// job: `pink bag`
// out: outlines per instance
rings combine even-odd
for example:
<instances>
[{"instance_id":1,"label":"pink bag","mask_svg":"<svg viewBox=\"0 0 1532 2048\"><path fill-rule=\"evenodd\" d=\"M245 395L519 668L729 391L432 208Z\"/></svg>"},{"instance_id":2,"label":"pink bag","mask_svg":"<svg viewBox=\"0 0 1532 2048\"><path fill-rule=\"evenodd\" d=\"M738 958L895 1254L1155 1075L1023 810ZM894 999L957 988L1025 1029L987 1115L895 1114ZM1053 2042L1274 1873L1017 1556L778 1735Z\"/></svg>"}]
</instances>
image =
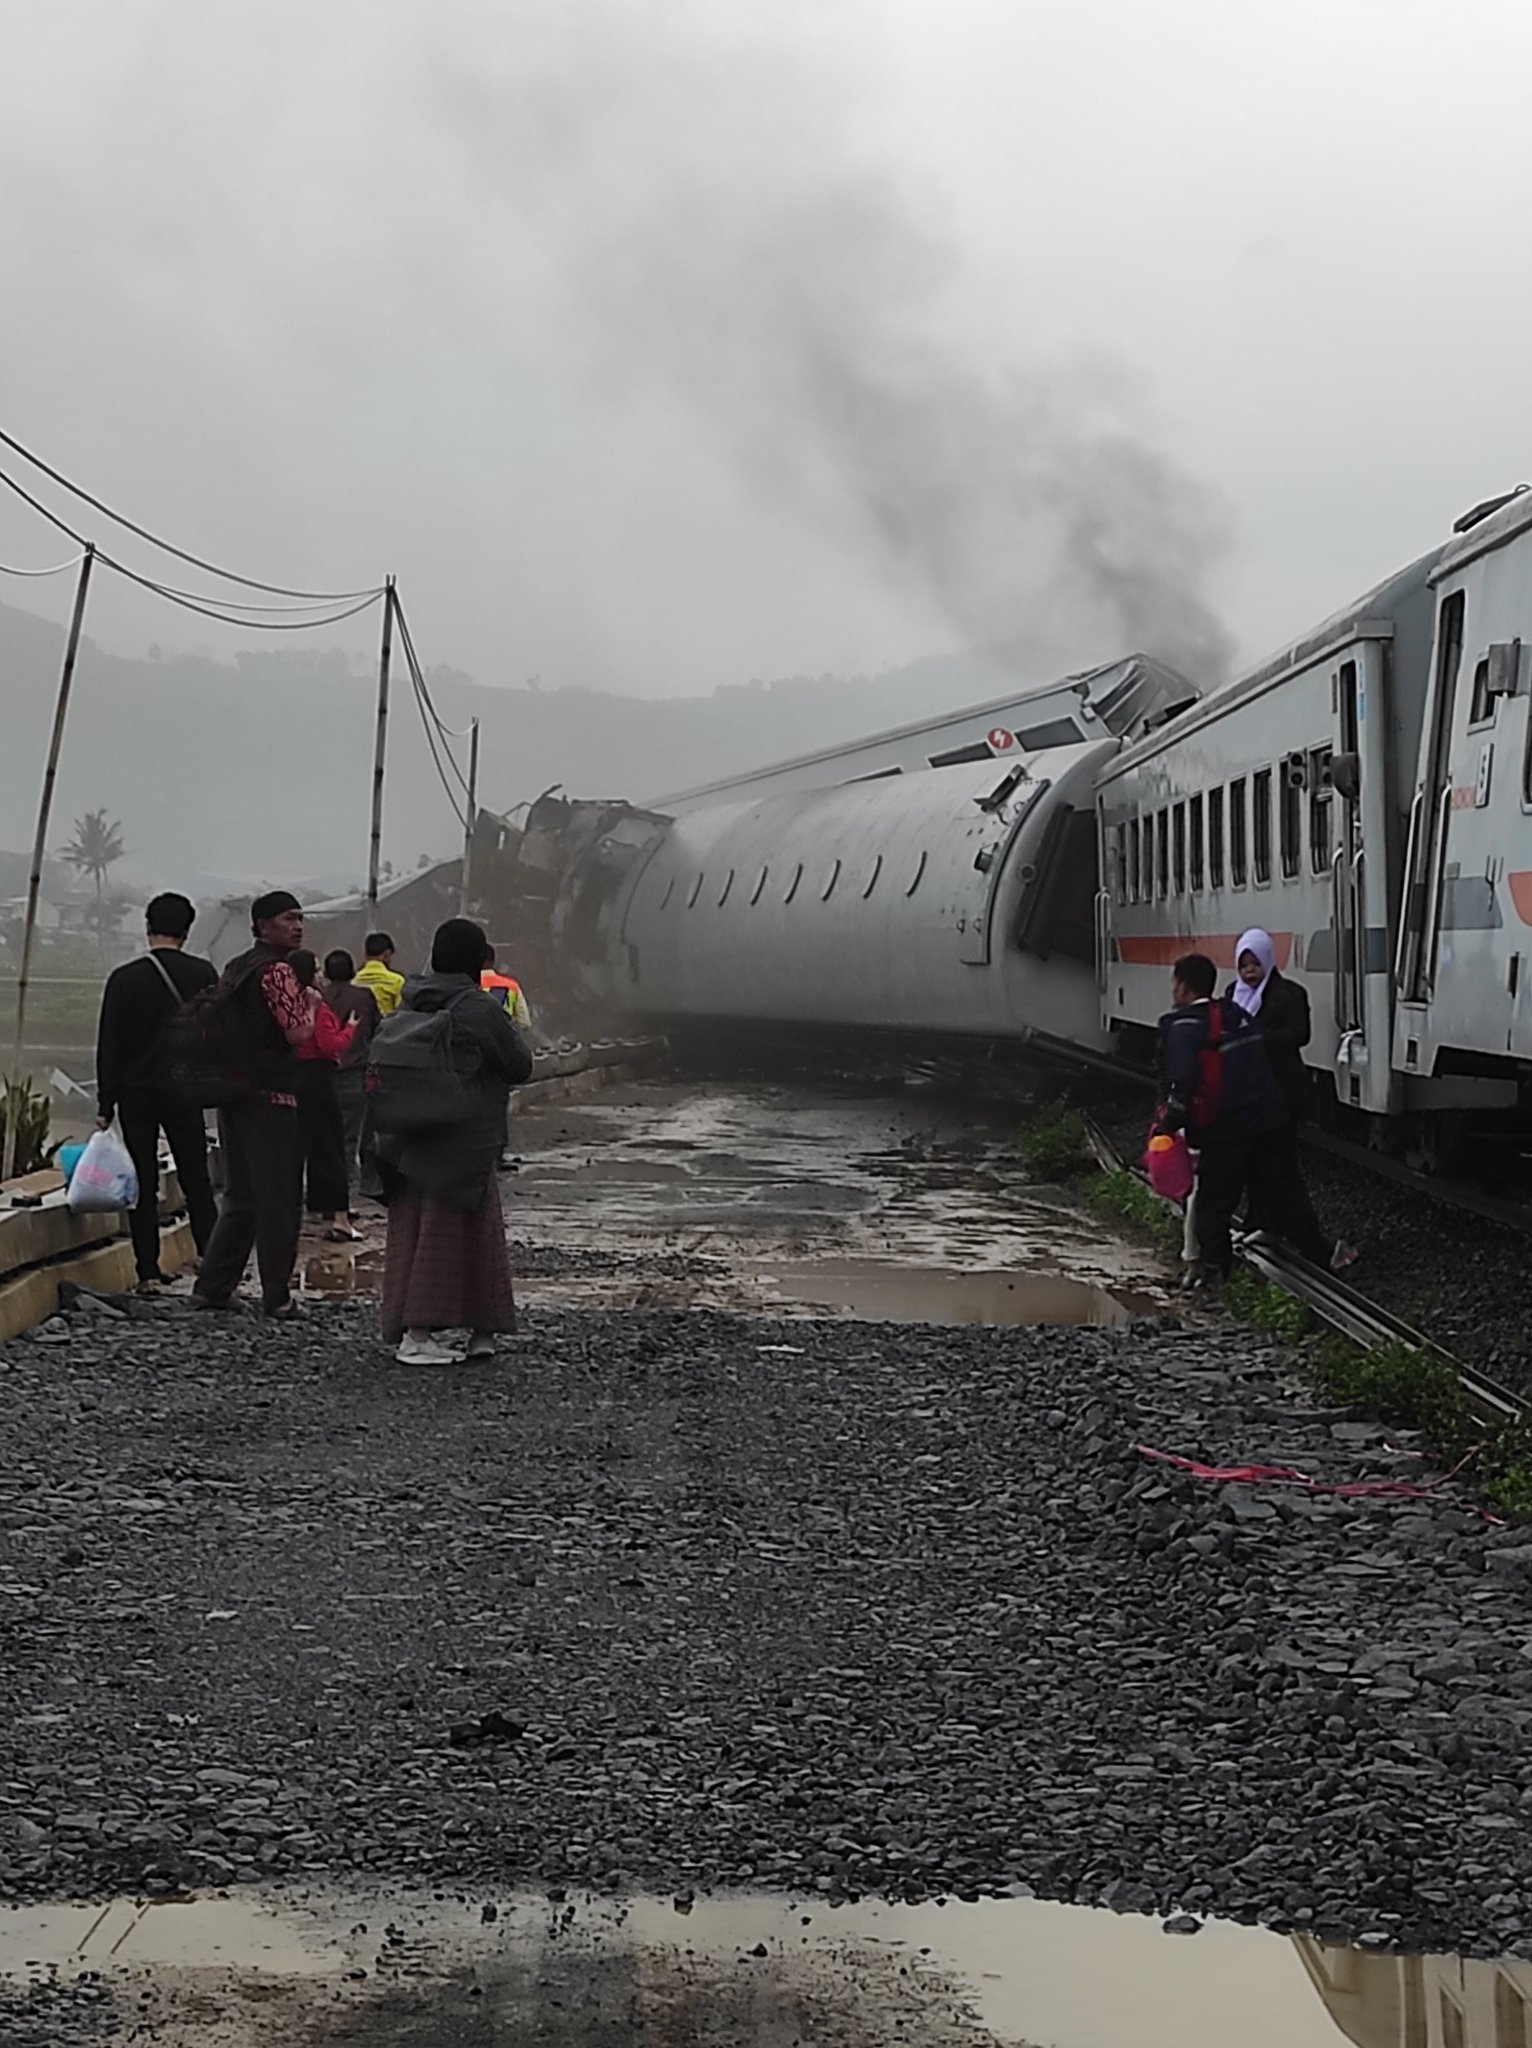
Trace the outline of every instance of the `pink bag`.
<instances>
[{"instance_id":1,"label":"pink bag","mask_svg":"<svg viewBox=\"0 0 1532 2048\"><path fill-rule=\"evenodd\" d=\"M1191 1193L1194 1183L1194 1167L1183 1132L1171 1134L1159 1133L1150 1136L1144 1160L1151 1189L1162 1198L1178 1203L1184 1202Z\"/></svg>"}]
</instances>

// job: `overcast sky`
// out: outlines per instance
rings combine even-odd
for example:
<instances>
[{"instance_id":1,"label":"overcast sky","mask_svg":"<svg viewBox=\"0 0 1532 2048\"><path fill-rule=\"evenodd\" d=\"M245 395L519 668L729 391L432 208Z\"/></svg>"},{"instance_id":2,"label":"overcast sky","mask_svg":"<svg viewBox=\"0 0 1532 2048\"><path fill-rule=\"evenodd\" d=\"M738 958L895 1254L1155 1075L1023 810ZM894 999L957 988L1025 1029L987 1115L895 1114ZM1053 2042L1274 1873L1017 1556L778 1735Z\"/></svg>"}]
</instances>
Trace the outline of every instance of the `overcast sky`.
<instances>
[{"instance_id":1,"label":"overcast sky","mask_svg":"<svg viewBox=\"0 0 1532 2048\"><path fill-rule=\"evenodd\" d=\"M8 7L0 99L0 270L6 310L0 424L151 526L254 575L335 588L397 572L424 656L499 683L525 677L664 694L781 672L871 668L998 633L1085 655L1150 639L1206 668L1266 651L1437 538L1469 503L1532 472L1532 280L1519 227L1532 19L1526 0L1294 0L1259 9L1218 0L658 0L37 0ZM112 598L92 613L96 636L126 652L231 640L187 615ZM12 505L0 506L0 562L56 560L57 543ZM0 581L0 599L62 612L59 587Z\"/></svg>"}]
</instances>

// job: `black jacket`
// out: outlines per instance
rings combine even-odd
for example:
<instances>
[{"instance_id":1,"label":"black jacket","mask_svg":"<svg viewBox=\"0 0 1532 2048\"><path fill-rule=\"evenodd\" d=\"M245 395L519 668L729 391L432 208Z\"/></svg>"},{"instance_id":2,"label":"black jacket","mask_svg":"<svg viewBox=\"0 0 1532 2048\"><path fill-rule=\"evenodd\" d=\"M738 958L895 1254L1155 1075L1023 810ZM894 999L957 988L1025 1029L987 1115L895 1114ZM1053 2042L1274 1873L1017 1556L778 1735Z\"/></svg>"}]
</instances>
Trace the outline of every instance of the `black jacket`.
<instances>
[{"instance_id":1,"label":"black jacket","mask_svg":"<svg viewBox=\"0 0 1532 2048\"><path fill-rule=\"evenodd\" d=\"M1309 1084L1301 1050L1311 1041L1312 1027L1309 1001L1305 988L1274 969L1268 979L1260 1011L1253 1022L1263 1040L1270 1068L1291 1120L1298 1121L1308 1112ZM1226 992L1226 1001L1233 1005L1233 983Z\"/></svg>"},{"instance_id":2,"label":"black jacket","mask_svg":"<svg viewBox=\"0 0 1532 2048\"><path fill-rule=\"evenodd\" d=\"M407 1136L379 1135L374 1141L387 1199L401 1191L428 1194L469 1212L479 1209L496 1169L505 1129L506 1102L510 1088L530 1079L534 1061L528 1042L510 1021L502 1003L480 989L472 976L435 974L408 981L402 998L403 1008L428 1012L438 1010L457 997L462 997L453 1012L454 1061L460 1073L475 1080L481 1108L472 1119L435 1131Z\"/></svg>"},{"instance_id":3,"label":"black jacket","mask_svg":"<svg viewBox=\"0 0 1532 2048\"><path fill-rule=\"evenodd\" d=\"M208 961L171 948L158 948L114 970L106 982L98 1026L96 1068L99 1116L110 1120L125 1094L162 1091L168 1087L166 1028L179 1006L163 978L168 973L183 1004L216 982L216 972Z\"/></svg>"},{"instance_id":4,"label":"black jacket","mask_svg":"<svg viewBox=\"0 0 1532 2048\"><path fill-rule=\"evenodd\" d=\"M1166 1014L1160 1021L1161 1077L1165 1106L1160 1122L1164 1130L1186 1129L1189 1143L1198 1148L1224 1134L1250 1136L1279 1128L1287 1119L1259 1033L1231 1001L1219 1000L1220 1032L1216 1050L1218 1082L1216 1115L1205 1125L1194 1114L1203 1079L1203 1054L1212 1048L1211 1002L1205 1001Z\"/></svg>"}]
</instances>

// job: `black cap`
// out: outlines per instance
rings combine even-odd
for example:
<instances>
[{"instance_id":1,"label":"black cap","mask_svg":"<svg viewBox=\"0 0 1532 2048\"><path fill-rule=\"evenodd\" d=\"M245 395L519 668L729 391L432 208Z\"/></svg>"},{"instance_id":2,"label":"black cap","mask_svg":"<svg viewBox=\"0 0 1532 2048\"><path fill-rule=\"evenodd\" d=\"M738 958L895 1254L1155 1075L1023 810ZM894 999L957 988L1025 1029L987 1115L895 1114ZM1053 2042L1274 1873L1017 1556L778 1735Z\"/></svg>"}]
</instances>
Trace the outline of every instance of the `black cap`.
<instances>
[{"instance_id":1,"label":"black cap","mask_svg":"<svg viewBox=\"0 0 1532 2048\"><path fill-rule=\"evenodd\" d=\"M284 890L274 890L255 899L251 905L251 922L253 930L258 930L261 923L290 911L301 911L302 907L299 901L291 892Z\"/></svg>"}]
</instances>

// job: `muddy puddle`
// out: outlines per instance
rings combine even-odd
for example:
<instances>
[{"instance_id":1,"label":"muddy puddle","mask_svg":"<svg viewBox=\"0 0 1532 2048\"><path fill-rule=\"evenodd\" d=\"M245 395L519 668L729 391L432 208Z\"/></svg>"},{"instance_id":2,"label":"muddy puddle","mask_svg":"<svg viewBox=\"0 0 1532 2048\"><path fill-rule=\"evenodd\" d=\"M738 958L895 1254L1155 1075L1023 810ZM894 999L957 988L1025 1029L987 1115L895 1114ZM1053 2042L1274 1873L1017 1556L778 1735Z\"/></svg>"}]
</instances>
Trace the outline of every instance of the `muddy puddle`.
<instances>
[{"instance_id":1,"label":"muddy puddle","mask_svg":"<svg viewBox=\"0 0 1532 2048\"><path fill-rule=\"evenodd\" d=\"M379 1893L305 1899L247 1893L177 1904L116 1903L0 1911L0 2008L38 1984L97 1972L110 2000L165 2048L323 2048L366 2041L375 2048L533 2041L569 2048L621 2042L655 2047L888 2048L1120 2048L1426 2048L1516 2048L1532 2025L1532 1964L1372 1953L1210 1921L1193 1935L1167 1935L1156 1920L1017 1899L918 1907L866 1903L842 1907L761 1894L688 1899L415 1898Z\"/></svg>"},{"instance_id":2,"label":"muddy puddle","mask_svg":"<svg viewBox=\"0 0 1532 2048\"><path fill-rule=\"evenodd\" d=\"M512 1122L521 1170L500 1180L508 1232L517 1242L518 1291L531 1306L684 1305L940 1323L1116 1325L1166 1309L1163 1280L1143 1251L1124 1245L1062 1192L1029 1182L1019 1159L1019 1130L912 1096L837 1095L832 1089L790 1085L637 1083L589 1103L526 1112ZM314 1246L303 1261L303 1286L316 1295L373 1294L380 1281L382 1225L374 1218L362 1248Z\"/></svg>"},{"instance_id":3,"label":"muddy puddle","mask_svg":"<svg viewBox=\"0 0 1532 2048\"><path fill-rule=\"evenodd\" d=\"M767 1302L789 1308L810 1306L863 1320L962 1325L1056 1325L1116 1327L1139 1316L1163 1313L1163 1302L1154 1295L1125 1288L1114 1289L1044 1272L950 1269L830 1258L817 1262L783 1263L759 1267L752 1277L765 1289Z\"/></svg>"}]
</instances>

